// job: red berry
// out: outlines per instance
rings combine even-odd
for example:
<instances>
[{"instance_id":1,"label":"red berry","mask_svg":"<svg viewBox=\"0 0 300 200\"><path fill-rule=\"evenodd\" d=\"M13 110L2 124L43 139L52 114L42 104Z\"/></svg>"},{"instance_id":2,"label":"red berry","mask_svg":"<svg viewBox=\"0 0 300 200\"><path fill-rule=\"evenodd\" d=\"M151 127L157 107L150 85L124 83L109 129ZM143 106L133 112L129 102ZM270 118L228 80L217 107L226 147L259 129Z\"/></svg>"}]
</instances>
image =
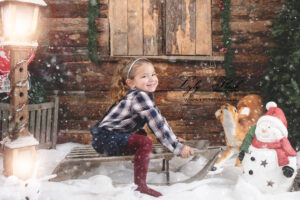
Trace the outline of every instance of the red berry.
<instances>
[{"instance_id":1,"label":"red berry","mask_svg":"<svg viewBox=\"0 0 300 200\"><path fill-rule=\"evenodd\" d=\"M223 53L226 54L227 53L227 49L226 48L222 48Z\"/></svg>"}]
</instances>

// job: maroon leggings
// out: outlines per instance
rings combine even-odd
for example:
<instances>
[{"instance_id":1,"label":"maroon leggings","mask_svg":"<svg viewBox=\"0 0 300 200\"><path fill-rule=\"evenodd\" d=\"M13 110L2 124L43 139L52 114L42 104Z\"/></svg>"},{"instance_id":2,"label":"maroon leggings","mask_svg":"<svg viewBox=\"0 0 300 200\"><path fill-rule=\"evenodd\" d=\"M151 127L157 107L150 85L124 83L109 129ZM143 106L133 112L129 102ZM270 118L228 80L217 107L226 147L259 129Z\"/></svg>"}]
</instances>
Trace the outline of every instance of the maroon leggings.
<instances>
[{"instance_id":1,"label":"maroon leggings","mask_svg":"<svg viewBox=\"0 0 300 200\"><path fill-rule=\"evenodd\" d=\"M158 192L147 187L146 180L148 168L150 160L150 155L152 151L152 141L146 136L141 135L137 134L132 134L128 140L124 150L125 155L130 155L135 153L134 160L134 183L138 186L137 190L143 193L157 197L162 195Z\"/></svg>"}]
</instances>

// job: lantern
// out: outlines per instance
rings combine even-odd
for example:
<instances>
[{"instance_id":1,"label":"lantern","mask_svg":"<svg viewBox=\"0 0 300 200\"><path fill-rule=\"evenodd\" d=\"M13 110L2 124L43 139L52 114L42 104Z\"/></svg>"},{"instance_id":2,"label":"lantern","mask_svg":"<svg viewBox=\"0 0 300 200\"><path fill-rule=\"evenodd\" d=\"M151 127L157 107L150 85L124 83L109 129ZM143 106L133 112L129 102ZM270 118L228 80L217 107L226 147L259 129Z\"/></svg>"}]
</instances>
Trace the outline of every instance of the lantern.
<instances>
[{"instance_id":1,"label":"lantern","mask_svg":"<svg viewBox=\"0 0 300 200\"><path fill-rule=\"evenodd\" d=\"M0 0L2 23L2 44L10 57L10 96L10 109L9 138L14 139L4 143L4 158L3 162L4 170L4 175L9 176L14 175L20 178L25 179L32 178L34 171L36 159L36 145L38 145L38 141L28 132L28 108L27 104L28 100L28 77L27 66L30 59L27 52L34 51L35 46L37 48L37 27L39 16L39 11L41 6L46 6L46 3L42 0Z\"/></svg>"}]
</instances>

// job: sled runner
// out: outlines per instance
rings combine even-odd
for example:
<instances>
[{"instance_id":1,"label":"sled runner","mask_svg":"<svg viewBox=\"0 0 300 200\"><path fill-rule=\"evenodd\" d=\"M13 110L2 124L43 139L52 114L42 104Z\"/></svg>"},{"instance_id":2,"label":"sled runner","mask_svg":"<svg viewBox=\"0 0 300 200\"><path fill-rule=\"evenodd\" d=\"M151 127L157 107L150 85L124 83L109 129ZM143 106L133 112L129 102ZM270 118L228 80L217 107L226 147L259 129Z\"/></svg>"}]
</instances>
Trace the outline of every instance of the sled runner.
<instances>
[{"instance_id":1,"label":"sled runner","mask_svg":"<svg viewBox=\"0 0 300 200\"><path fill-rule=\"evenodd\" d=\"M99 167L101 163L106 162L117 162L133 160L134 155L126 156L107 156L96 152L91 145L85 145L85 146L73 148L59 164L54 170L52 174L56 174L57 176L49 181L62 181L70 179L74 179L87 172L89 172ZM202 156L206 158L207 162L203 168L197 173L193 176L181 182L187 183L204 178L209 171L217 160L219 153L223 150L219 147L208 147L209 141L207 140L191 140L184 143L194 148L194 155L193 159L196 159ZM163 185L170 184L169 162L175 155L167 150L165 147L160 144L154 143L153 146L153 151L151 155L150 159L162 159L163 164L162 171L165 172L166 178L166 183L157 185ZM179 170L183 165L177 169Z\"/></svg>"}]
</instances>

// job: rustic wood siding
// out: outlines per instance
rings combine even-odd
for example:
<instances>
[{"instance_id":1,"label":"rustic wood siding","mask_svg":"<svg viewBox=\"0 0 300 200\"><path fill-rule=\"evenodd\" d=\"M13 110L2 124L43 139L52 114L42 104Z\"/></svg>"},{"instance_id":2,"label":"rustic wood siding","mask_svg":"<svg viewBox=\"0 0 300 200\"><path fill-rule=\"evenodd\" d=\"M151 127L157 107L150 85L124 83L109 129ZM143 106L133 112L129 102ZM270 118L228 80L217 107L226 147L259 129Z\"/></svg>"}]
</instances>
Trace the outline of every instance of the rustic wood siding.
<instances>
[{"instance_id":1,"label":"rustic wood siding","mask_svg":"<svg viewBox=\"0 0 300 200\"><path fill-rule=\"evenodd\" d=\"M110 7L109 12L110 10L110 15L109 19L110 19L111 39L110 37L111 43L111 54L114 55L127 55L128 53L128 30L129 30L127 22L128 22L127 16L128 16L127 10L128 4L127 0L122 1L118 0L111 0L110 3Z\"/></svg>"},{"instance_id":2,"label":"rustic wood siding","mask_svg":"<svg viewBox=\"0 0 300 200\"><path fill-rule=\"evenodd\" d=\"M210 139L213 144L224 144L221 125L215 120L214 113L220 105L226 102L234 104L244 95L257 90L259 78L265 68L267 58L264 53L267 47L271 45L270 40L270 30L269 26L281 7L283 0L231 0L231 21L230 25L233 42L232 46L235 53L234 63L236 68L238 86L237 91L233 92L226 99L222 94L222 85L224 81L225 73L222 61L207 60L205 61L181 60L171 57L167 59L152 59L158 71L160 84L156 93L157 104L177 135L187 138L193 138ZM110 26L117 26L117 23L110 24L109 17L112 13L109 4L116 0L99 0L99 17L96 22L98 30L98 50L101 60L99 65L89 63L87 55L87 16L88 0L46 0L48 5L45 12L42 31L48 33L49 37L44 36L40 38L36 59L48 55L55 55L65 62L68 78L61 88L49 88L49 90L57 89L60 100L59 121L59 141L74 141L86 143L90 142L89 126L93 124L102 117L109 105L108 100L109 87L112 74L119 62L126 58L110 57L111 49L111 43L117 42L110 37ZM168 6L160 1L144 0L144 8L149 12L143 12L143 18L147 20L142 36L138 28L130 34L136 35L137 38L144 37L143 46L151 44L149 49L143 49L144 55L160 55L167 50L166 38L159 38L159 30L164 32L165 22L156 20L159 18L167 18L166 13L158 12L160 6ZM222 56L221 48L223 47L222 42L220 11L218 7L218 0L211 0L211 24L212 56ZM129 54L140 52L141 45L140 40L125 42L135 47ZM197 10L206 8L199 7L201 0L190 0L185 2L195 3ZM195 21L203 18L202 13L196 12ZM130 15L135 8L131 7L127 13L127 17L136 18ZM193 38L192 31L181 35ZM196 42L194 47L197 52L197 46L203 44ZM119 52L125 46L120 46L120 49L112 49ZM138 19L134 19L138 25L142 22ZM155 2L157 7L149 6ZM117 33L122 35L122 29ZM186 10L193 9L186 6ZM129 27L136 27L133 23ZM122 14L121 9L117 14ZM131 0L127 3L136 2ZM153 35L153 31L158 33Z\"/></svg>"},{"instance_id":3,"label":"rustic wood siding","mask_svg":"<svg viewBox=\"0 0 300 200\"><path fill-rule=\"evenodd\" d=\"M196 54L199 55L212 55L212 30L211 23L212 25L212 20L211 13L212 15L211 8L211 1L196 0Z\"/></svg>"},{"instance_id":4,"label":"rustic wood siding","mask_svg":"<svg viewBox=\"0 0 300 200\"><path fill-rule=\"evenodd\" d=\"M166 5L166 54L173 55L212 55L212 51L211 22L211 4L210 0L167 0Z\"/></svg>"},{"instance_id":5,"label":"rustic wood siding","mask_svg":"<svg viewBox=\"0 0 300 200\"><path fill-rule=\"evenodd\" d=\"M139 56L142 55L212 55L211 18L211 4L210 0L167 0L163 1L157 0L110 0L109 5L110 45L112 56L129 55ZM166 38L164 42L162 38Z\"/></svg>"},{"instance_id":6,"label":"rustic wood siding","mask_svg":"<svg viewBox=\"0 0 300 200\"><path fill-rule=\"evenodd\" d=\"M109 2L109 18L111 45L111 55L133 55L137 56L142 55L158 55L159 44L161 46L160 38L162 33L160 25L161 15L161 10L160 1L154 0L114 0Z\"/></svg>"}]
</instances>

